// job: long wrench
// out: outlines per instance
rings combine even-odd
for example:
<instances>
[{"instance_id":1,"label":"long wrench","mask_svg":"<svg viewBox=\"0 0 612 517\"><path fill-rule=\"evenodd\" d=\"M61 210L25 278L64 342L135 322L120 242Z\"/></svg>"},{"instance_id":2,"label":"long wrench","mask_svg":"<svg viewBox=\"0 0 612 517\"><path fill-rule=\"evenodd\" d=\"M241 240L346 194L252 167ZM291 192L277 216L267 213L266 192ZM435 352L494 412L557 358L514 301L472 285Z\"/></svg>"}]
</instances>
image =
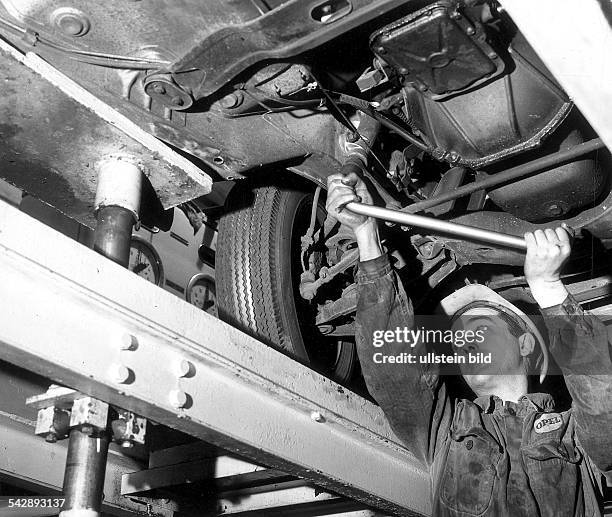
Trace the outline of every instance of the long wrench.
<instances>
[{"instance_id":1,"label":"long wrench","mask_svg":"<svg viewBox=\"0 0 612 517\"><path fill-rule=\"evenodd\" d=\"M473 227L404 212L355 202L346 203L345 208L357 214L409 226L417 227L437 233L455 236L469 240L473 240L526 251L527 247L525 240L522 238L498 232Z\"/></svg>"}]
</instances>

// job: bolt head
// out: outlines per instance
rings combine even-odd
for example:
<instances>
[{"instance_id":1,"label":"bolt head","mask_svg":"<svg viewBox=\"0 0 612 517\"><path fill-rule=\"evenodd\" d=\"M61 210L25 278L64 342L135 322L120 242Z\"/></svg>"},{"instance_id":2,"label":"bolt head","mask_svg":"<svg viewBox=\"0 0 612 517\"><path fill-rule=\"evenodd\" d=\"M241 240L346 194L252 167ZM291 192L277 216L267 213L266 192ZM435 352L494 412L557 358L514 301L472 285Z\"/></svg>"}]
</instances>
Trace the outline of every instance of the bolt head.
<instances>
[{"instance_id":1,"label":"bolt head","mask_svg":"<svg viewBox=\"0 0 612 517\"><path fill-rule=\"evenodd\" d=\"M137 337L133 335L128 333L122 335L120 343L120 350L131 351L136 350L138 346L138 342Z\"/></svg>"},{"instance_id":2,"label":"bolt head","mask_svg":"<svg viewBox=\"0 0 612 517\"><path fill-rule=\"evenodd\" d=\"M310 416L312 420L318 423L323 423L325 420L324 416L318 411L313 411Z\"/></svg>"},{"instance_id":3,"label":"bolt head","mask_svg":"<svg viewBox=\"0 0 612 517\"><path fill-rule=\"evenodd\" d=\"M132 381L133 377L133 372L127 367L123 365L115 365L111 370L111 377L114 382L121 384L128 384Z\"/></svg>"},{"instance_id":4,"label":"bolt head","mask_svg":"<svg viewBox=\"0 0 612 517\"><path fill-rule=\"evenodd\" d=\"M188 377L192 377L195 373L195 365L190 361L186 360L182 360L178 365L177 369L177 373L179 377L183 378Z\"/></svg>"},{"instance_id":5,"label":"bolt head","mask_svg":"<svg viewBox=\"0 0 612 517\"><path fill-rule=\"evenodd\" d=\"M179 96L176 96L171 99L171 101L172 105L177 106L183 106L184 104L184 99Z\"/></svg>"},{"instance_id":6,"label":"bolt head","mask_svg":"<svg viewBox=\"0 0 612 517\"><path fill-rule=\"evenodd\" d=\"M468 27L466 31L469 36L474 35L476 31L475 30L473 27Z\"/></svg>"},{"instance_id":7,"label":"bolt head","mask_svg":"<svg viewBox=\"0 0 612 517\"><path fill-rule=\"evenodd\" d=\"M169 394L169 398L168 398L170 405L176 409L184 408L187 404L188 399L187 395L184 391L180 390L172 390Z\"/></svg>"}]
</instances>

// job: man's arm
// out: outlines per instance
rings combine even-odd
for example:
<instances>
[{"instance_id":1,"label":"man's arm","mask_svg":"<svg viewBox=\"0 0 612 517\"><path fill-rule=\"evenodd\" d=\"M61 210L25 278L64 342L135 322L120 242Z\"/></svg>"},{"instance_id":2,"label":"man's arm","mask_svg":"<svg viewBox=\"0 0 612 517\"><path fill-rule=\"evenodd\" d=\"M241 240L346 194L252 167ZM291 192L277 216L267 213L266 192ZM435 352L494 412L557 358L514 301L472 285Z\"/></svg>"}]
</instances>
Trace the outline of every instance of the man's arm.
<instances>
[{"instance_id":1,"label":"man's arm","mask_svg":"<svg viewBox=\"0 0 612 517\"><path fill-rule=\"evenodd\" d=\"M353 229L360 250L360 262L357 276L358 288L358 303L356 319L356 344L361 367L366 383L371 394L383 410L395 433L418 458L427 464L431 464L436 445L450 425L451 407L444 385L438 382L437 369L416 364L380 362L380 355L395 356L405 353L417 355L421 345L411 348L409 343L394 341L381 343L381 332L407 327L411 330L415 324L412 305L380 244L376 223L371 219L343 212L342 207L348 202L356 200L355 187L363 202L371 202L365 186L356 177L347 179L340 176L332 176L328 182L329 188L327 207L328 212Z\"/></svg>"},{"instance_id":2,"label":"man's arm","mask_svg":"<svg viewBox=\"0 0 612 517\"><path fill-rule=\"evenodd\" d=\"M583 310L569 294L560 279L560 270L570 253L569 237L563 229L559 228L554 231L548 230L525 235L528 246L525 273L533 295L540 307L549 331L551 353L562 372L573 400L572 413L575 420L577 439L592 461L604 472L612 469L612 352L606 328L599 319Z\"/></svg>"}]
</instances>

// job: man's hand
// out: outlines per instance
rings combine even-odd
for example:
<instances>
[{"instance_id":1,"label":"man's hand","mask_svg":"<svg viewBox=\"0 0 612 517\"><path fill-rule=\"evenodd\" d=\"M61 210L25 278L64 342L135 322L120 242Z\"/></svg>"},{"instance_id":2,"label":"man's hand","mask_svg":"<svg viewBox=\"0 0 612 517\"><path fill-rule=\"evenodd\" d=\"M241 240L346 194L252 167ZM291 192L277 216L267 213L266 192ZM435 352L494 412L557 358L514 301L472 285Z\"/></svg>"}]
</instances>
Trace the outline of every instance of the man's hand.
<instances>
[{"instance_id":1,"label":"man's hand","mask_svg":"<svg viewBox=\"0 0 612 517\"><path fill-rule=\"evenodd\" d=\"M376 258L382 254L382 249L379 238L376 221L372 218L353 213L345 209L346 204L352 202L361 202L367 204L372 204L373 200L364 182L354 173L346 175L336 174L329 176L327 181L328 189L326 207L328 214L335 218L354 232L359 249L361 262Z\"/></svg>"},{"instance_id":2,"label":"man's hand","mask_svg":"<svg viewBox=\"0 0 612 517\"><path fill-rule=\"evenodd\" d=\"M354 173L348 175L336 174L329 176L327 181L328 189L326 207L328 214L334 217L341 223L348 227L355 232L361 227L372 222L371 218L350 212L349 210L345 210L345 205L350 202L361 202L367 204L372 204L372 198L363 180Z\"/></svg>"},{"instance_id":3,"label":"man's hand","mask_svg":"<svg viewBox=\"0 0 612 517\"><path fill-rule=\"evenodd\" d=\"M567 290L561 281L560 276L561 270L571 253L570 235L564 227L559 227L555 229L538 230L524 234L527 245L527 251L524 268L526 279L530 287L533 296L541 308L551 307L562 303L568 295Z\"/></svg>"}]
</instances>

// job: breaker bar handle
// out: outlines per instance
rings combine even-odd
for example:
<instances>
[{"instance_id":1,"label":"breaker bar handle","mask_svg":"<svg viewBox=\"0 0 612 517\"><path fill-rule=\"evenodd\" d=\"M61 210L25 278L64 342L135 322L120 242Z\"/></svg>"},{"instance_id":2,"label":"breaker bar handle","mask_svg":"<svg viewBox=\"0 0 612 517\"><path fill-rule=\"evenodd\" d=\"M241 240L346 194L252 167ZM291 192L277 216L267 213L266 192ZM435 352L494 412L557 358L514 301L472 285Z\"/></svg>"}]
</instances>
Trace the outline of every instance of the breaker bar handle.
<instances>
[{"instance_id":1,"label":"breaker bar handle","mask_svg":"<svg viewBox=\"0 0 612 517\"><path fill-rule=\"evenodd\" d=\"M527 248L526 241L522 238L502 233L440 220L433 218L360 203L351 202L346 204L345 208L357 214L396 223L403 225L416 227L432 231L432 232L456 236L469 240L484 242L525 251Z\"/></svg>"}]
</instances>

